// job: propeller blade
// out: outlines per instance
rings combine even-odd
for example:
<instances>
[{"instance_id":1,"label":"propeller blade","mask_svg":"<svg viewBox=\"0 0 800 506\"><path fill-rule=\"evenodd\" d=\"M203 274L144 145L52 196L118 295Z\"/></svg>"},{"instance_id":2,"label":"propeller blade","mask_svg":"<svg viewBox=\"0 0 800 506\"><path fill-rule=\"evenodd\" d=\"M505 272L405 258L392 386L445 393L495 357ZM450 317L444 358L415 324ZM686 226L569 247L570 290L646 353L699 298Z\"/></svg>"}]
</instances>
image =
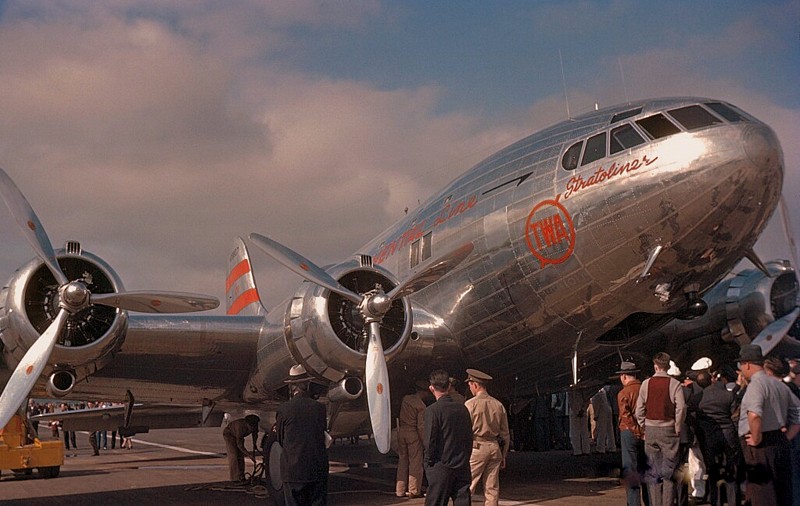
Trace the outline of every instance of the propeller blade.
<instances>
[{"instance_id":1,"label":"propeller blade","mask_svg":"<svg viewBox=\"0 0 800 506\"><path fill-rule=\"evenodd\" d=\"M301 255L271 239L256 233L252 233L248 236L254 244L271 257L308 281L326 288L357 304L361 303L362 297L344 287L322 269Z\"/></svg>"},{"instance_id":2,"label":"propeller blade","mask_svg":"<svg viewBox=\"0 0 800 506\"><path fill-rule=\"evenodd\" d=\"M39 257L46 265L60 285L67 284L68 280L57 263L52 245L40 221L27 200L13 181L4 170L0 169L0 194L9 210L14 217L21 231Z\"/></svg>"},{"instance_id":3,"label":"propeller blade","mask_svg":"<svg viewBox=\"0 0 800 506\"><path fill-rule=\"evenodd\" d=\"M92 294L90 300L92 304L98 304L133 311L147 313L179 313L211 310L219 307L219 300L214 297L197 294L177 292L162 292L133 291L128 292L101 294Z\"/></svg>"},{"instance_id":4,"label":"propeller blade","mask_svg":"<svg viewBox=\"0 0 800 506\"><path fill-rule=\"evenodd\" d=\"M752 344L757 344L762 348L762 352L764 356L768 355L786 336L789 331L800 314L800 306L790 313L779 319L774 321L764 328L752 342Z\"/></svg>"},{"instance_id":5,"label":"propeller blade","mask_svg":"<svg viewBox=\"0 0 800 506\"><path fill-rule=\"evenodd\" d=\"M463 261L474 249L474 245L470 242L452 251L424 269L414 274L410 277L402 282L387 294L390 299L394 300L411 294L424 288L442 277L453 269Z\"/></svg>"},{"instance_id":6,"label":"propeller blade","mask_svg":"<svg viewBox=\"0 0 800 506\"><path fill-rule=\"evenodd\" d=\"M390 447L391 419L390 394L388 371L379 332L379 322L370 322L369 327L369 341L367 352L365 374L366 378L367 398L371 422L377 448L382 454L386 454Z\"/></svg>"},{"instance_id":7,"label":"propeller blade","mask_svg":"<svg viewBox=\"0 0 800 506\"><path fill-rule=\"evenodd\" d=\"M12 374L0 398L0 429L5 426L27 398L34 384L41 374L48 360L63 326L69 314L66 310L61 309L53 322L28 350L23 357Z\"/></svg>"}]
</instances>

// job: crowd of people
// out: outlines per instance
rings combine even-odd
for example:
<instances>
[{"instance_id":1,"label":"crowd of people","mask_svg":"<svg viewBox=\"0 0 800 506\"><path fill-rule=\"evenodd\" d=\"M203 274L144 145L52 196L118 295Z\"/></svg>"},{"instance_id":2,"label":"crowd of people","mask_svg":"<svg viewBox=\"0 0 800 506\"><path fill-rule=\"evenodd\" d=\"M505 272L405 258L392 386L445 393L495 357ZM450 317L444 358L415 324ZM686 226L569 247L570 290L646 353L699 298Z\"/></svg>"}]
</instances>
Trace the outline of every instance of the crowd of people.
<instances>
[{"instance_id":1,"label":"crowd of people","mask_svg":"<svg viewBox=\"0 0 800 506\"><path fill-rule=\"evenodd\" d=\"M714 364L707 358L698 359L684 375L666 353L658 353L653 359L654 374L642 381L636 363L623 362L618 372L622 389L617 396L623 477L627 492L627 504L665 506L708 503L716 505L770 505L787 506L800 504L800 402L800 367L797 360L785 361L776 357L764 357L759 345L746 345L741 347L736 365Z\"/></svg>"},{"instance_id":2,"label":"crowd of people","mask_svg":"<svg viewBox=\"0 0 800 506\"><path fill-rule=\"evenodd\" d=\"M645 379L639 364L623 361L616 373L620 383L594 392L578 389L534 399L523 416L515 418L519 445L526 426L535 428L533 441L546 440L546 450L563 443L567 426L574 456L621 451L622 480L627 490L627 505L665 506L708 503L716 505L800 505L800 359L786 360L772 356L764 357L758 345L743 345L736 364L714 364L707 358L698 359L685 374L663 351L652 358L654 373ZM427 379L415 382L415 392L403 397L398 420L397 452L399 457L395 492L398 497L422 497L426 479L425 505L470 504L472 495L482 487L486 505L499 504L499 475L513 442L505 406L487 392L491 376L475 369L467 369L466 385L471 395L467 400L456 388L458 381L443 370L434 370ZM278 408L275 427L277 439L284 449L281 455L283 488L286 504L326 504L328 466L326 408L309 394L310 377L300 365L292 367L287 381L291 398ZM244 480L244 455L255 457L255 440L260 419L254 415L229 423L224 432L233 482ZM40 403L29 401L29 415L106 407L105 403ZM109 446L107 431L91 432L89 442L95 455ZM64 431L56 420L49 425L53 438L62 432L66 449L77 448L74 432ZM243 444L245 436L253 436L254 452L248 452ZM120 447L131 447L130 438L120 437ZM111 448L115 449L117 433L111 432Z\"/></svg>"},{"instance_id":3,"label":"crowd of people","mask_svg":"<svg viewBox=\"0 0 800 506\"><path fill-rule=\"evenodd\" d=\"M419 381L415 384L416 392L403 397L398 424L398 465L395 491L397 496L418 497L422 495L423 472L428 485L425 497L425 505L446 505L451 501L457 506L471 504L471 498L480 485L483 491L485 504L496 506L499 502L499 473L505 466L511 440L507 414L504 405L488 393L487 384L493 379L490 375L475 369L466 369L466 383L472 396L467 400L455 387L457 380L442 369L432 371L427 381ZM426 399L432 393L434 401L426 405Z\"/></svg>"}]
</instances>

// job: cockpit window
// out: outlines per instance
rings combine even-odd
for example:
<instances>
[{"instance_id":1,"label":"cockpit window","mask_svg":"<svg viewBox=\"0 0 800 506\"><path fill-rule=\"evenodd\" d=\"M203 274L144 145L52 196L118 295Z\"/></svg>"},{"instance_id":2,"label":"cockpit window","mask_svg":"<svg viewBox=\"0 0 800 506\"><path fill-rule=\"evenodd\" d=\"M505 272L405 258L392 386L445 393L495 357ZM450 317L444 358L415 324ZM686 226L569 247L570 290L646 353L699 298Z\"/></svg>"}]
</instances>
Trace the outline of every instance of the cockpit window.
<instances>
[{"instance_id":1,"label":"cockpit window","mask_svg":"<svg viewBox=\"0 0 800 506\"><path fill-rule=\"evenodd\" d=\"M732 122L736 122L747 121L744 117L730 107L725 104L718 102L712 102L704 104L728 121Z\"/></svg>"},{"instance_id":2,"label":"cockpit window","mask_svg":"<svg viewBox=\"0 0 800 506\"><path fill-rule=\"evenodd\" d=\"M577 168L582 146L583 144L583 140L572 145L564 154L562 158L562 167L567 170L573 170Z\"/></svg>"},{"instance_id":3,"label":"cockpit window","mask_svg":"<svg viewBox=\"0 0 800 506\"><path fill-rule=\"evenodd\" d=\"M586 142L586 148L585 148L581 165L585 165L602 158L606 156L606 132L601 133L590 137Z\"/></svg>"},{"instance_id":4,"label":"cockpit window","mask_svg":"<svg viewBox=\"0 0 800 506\"><path fill-rule=\"evenodd\" d=\"M680 132L680 129L671 122L662 114L659 113L636 121L636 123L642 127L653 140L669 136Z\"/></svg>"},{"instance_id":5,"label":"cockpit window","mask_svg":"<svg viewBox=\"0 0 800 506\"><path fill-rule=\"evenodd\" d=\"M667 111L670 115L689 131L698 129L722 122L699 105L692 105Z\"/></svg>"},{"instance_id":6,"label":"cockpit window","mask_svg":"<svg viewBox=\"0 0 800 506\"><path fill-rule=\"evenodd\" d=\"M646 142L631 124L624 124L611 130L610 139L610 154L614 154L628 148L634 147Z\"/></svg>"},{"instance_id":7,"label":"cockpit window","mask_svg":"<svg viewBox=\"0 0 800 506\"><path fill-rule=\"evenodd\" d=\"M613 124L623 120L639 114L642 112L642 106L634 109L618 113L613 116L609 124Z\"/></svg>"}]
</instances>

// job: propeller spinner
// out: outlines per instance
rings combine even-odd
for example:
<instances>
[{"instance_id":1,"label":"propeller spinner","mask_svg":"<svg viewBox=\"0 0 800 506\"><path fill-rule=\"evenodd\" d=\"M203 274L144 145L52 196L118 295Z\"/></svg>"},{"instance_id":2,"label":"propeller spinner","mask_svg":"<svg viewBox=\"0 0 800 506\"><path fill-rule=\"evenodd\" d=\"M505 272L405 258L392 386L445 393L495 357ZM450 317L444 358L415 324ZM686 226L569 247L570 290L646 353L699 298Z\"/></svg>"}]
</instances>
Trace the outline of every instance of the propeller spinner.
<instances>
[{"instance_id":1,"label":"propeller spinner","mask_svg":"<svg viewBox=\"0 0 800 506\"><path fill-rule=\"evenodd\" d=\"M15 369L0 398L0 428L4 427L24 402L33 386L45 367L68 317L89 306L95 304L133 311L152 313L180 313L214 309L220 304L217 298L202 295L176 292L136 292L100 294L93 294L82 280L69 280L57 261L51 242L36 214L17 186L4 170L0 169L0 194L17 223L24 236L58 283L59 312L52 322L25 354Z\"/></svg>"}]
</instances>

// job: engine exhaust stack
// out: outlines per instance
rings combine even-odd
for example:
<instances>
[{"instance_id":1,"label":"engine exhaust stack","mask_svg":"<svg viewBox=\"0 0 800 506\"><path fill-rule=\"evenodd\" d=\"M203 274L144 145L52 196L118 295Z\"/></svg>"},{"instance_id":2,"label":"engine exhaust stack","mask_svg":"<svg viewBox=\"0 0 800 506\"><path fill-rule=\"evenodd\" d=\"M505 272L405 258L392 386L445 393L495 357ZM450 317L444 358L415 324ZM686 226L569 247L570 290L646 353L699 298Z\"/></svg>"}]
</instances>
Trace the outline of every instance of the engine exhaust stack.
<instances>
[{"instance_id":1,"label":"engine exhaust stack","mask_svg":"<svg viewBox=\"0 0 800 506\"><path fill-rule=\"evenodd\" d=\"M328 393L328 397L331 402L345 402L354 400L360 397L363 392L363 383L360 378L351 376L343 379L338 383L331 387Z\"/></svg>"},{"instance_id":2,"label":"engine exhaust stack","mask_svg":"<svg viewBox=\"0 0 800 506\"><path fill-rule=\"evenodd\" d=\"M56 398L61 398L69 394L75 385L76 379L75 375L69 371L65 370L57 370L50 375L46 386L46 390L49 395Z\"/></svg>"}]
</instances>

